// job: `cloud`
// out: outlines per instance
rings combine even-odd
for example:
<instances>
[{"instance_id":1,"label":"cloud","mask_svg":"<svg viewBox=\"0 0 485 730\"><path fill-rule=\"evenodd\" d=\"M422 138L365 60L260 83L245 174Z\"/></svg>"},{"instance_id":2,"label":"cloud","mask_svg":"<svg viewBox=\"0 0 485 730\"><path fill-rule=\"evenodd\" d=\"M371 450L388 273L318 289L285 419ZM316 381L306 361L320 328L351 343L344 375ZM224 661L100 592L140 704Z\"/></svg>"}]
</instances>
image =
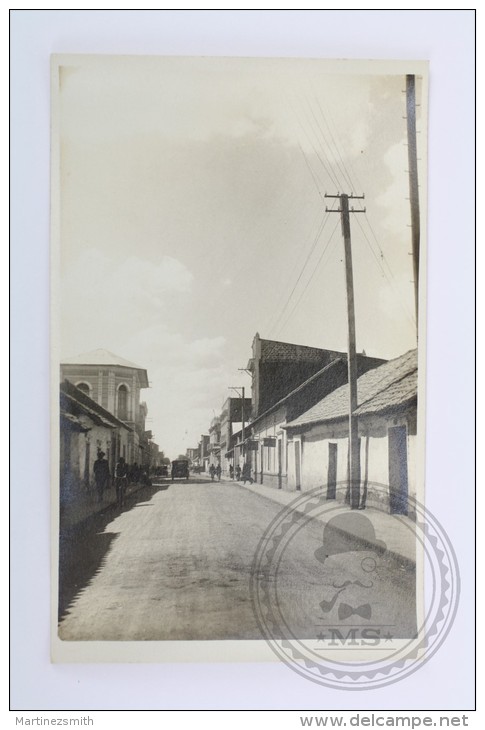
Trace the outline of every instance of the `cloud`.
<instances>
[{"instance_id":1,"label":"cloud","mask_svg":"<svg viewBox=\"0 0 485 730\"><path fill-rule=\"evenodd\" d=\"M71 265L62 279L61 301L62 350L66 354L99 346L104 347L126 341L127 333L136 332L163 318L168 309L174 306L174 297L187 297L191 291L193 275L182 263L173 257L162 256L156 263L133 255L122 258L118 261L94 248L90 248L82 252Z\"/></svg>"},{"instance_id":2,"label":"cloud","mask_svg":"<svg viewBox=\"0 0 485 730\"><path fill-rule=\"evenodd\" d=\"M404 138L397 143L391 146L384 156L384 161L391 175L391 181L386 188L376 199L376 204L381 206L386 210L380 222L383 229L404 242L409 237L410 211L409 203L404 198L409 195L407 167L408 168L407 150Z\"/></svg>"},{"instance_id":3,"label":"cloud","mask_svg":"<svg viewBox=\"0 0 485 730\"><path fill-rule=\"evenodd\" d=\"M148 404L149 427L153 430L155 440L166 454L174 456L197 444L201 434L206 433L213 411L219 412L224 396L229 394L227 387L231 380L232 374L228 368L225 352L227 345L225 338L220 336L190 339L177 332L171 332L163 323L137 331L129 338L121 354L147 368L151 388L141 394Z\"/></svg>"}]
</instances>

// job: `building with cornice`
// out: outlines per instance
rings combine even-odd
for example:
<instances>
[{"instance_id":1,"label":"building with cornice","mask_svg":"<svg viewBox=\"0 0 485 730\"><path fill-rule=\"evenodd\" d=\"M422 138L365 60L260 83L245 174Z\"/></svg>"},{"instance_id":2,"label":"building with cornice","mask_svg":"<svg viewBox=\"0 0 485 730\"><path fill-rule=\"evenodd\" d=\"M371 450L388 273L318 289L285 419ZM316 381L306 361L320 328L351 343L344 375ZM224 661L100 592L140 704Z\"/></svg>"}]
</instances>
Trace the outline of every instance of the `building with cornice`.
<instances>
[{"instance_id":1,"label":"building with cornice","mask_svg":"<svg viewBox=\"0 0 485 730\"><path fill-rule=\"evenodd\" d=\"M62 361L60 368L61 380L67 380L130 428L131 436L125 457L128 463L149 464L150 460L149 449L149 432L146 431L145 422L147 411L146 403L140 400L141 391L149 386L147 370L105 349L97 349Z\"/></svg>"}]
</instances>

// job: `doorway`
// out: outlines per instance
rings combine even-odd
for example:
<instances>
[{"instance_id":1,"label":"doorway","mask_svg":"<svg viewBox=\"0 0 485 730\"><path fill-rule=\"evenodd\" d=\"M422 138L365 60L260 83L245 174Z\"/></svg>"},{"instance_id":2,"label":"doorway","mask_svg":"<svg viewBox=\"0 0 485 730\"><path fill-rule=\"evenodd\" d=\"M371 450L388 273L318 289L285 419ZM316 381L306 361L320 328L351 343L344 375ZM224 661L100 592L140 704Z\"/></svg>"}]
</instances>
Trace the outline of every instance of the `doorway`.
<instances>
[{"instance_id":1,"label":"doorway","mask_svg":"<svg viewBox=\"0 0 485 730\"><path fill-rule=\"evenodd\" d=\"M298 439L295 443L295 479L296 485L295 483L296 490L301 490L301 453L300 449L301 447L301 443Z\"/></svg>"},{"instance_id":2,"label":"doorway","mask_svg":"<svg viewBox=\"0 0 485 730\"><path fill-rule=\"evenodd\" d=\"M336 499L337 466L337 443L328 443L328 461L327 484L327 493L326 498L327 500Z\"/></svg>"},{"instance_id":3,"label":"doorway","mask_svg":"<svg viewBox=\"0 0 485 730\"><path fill-rule=\"evenodd\" d=\"M389 452L389 479L390 501L390 513L407 515L408 511L408 476L407 453L407 430L406 426L397 426L388 428Z\"/></svg>"},{"instance_id":4,"label":"doorway","mask_svg":"<svg viewBox=\"0 0 485 730\"><path fill-rule=\"evenodd\" d=\"M278 462L277 466L278 470L278 489L282 489L282 440L280 437L277 442L277 456Z\"/></svg>"}]
</instances>

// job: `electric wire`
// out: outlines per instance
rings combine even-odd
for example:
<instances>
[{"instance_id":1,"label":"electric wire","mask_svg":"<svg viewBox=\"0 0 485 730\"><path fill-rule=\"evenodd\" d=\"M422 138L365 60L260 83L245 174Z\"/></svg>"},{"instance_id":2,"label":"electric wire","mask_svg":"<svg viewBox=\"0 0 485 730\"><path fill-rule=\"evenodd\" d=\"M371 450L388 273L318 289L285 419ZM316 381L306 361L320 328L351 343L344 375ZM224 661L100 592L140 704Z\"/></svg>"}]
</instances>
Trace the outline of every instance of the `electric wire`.
<instances>
[{"instance_id":1,"label":"electric wire","mask_svg":"<svg viewBox=\"0 0 485 730\"><path fill-rule=\"evenodd\" d=\"M267 325L261 330L270 332L273 328L278 320L279 314L281 311L281 306L285 297L286 293L289 288L294 277L294 267L293 267L289 276L286 281L285 285L282 290L275 309L267 320L266 319ZM314 229L316 220L320 213L321 216L321 210L317 210L313 219L310 231L311 233ZM321 226L321 222L317 225ZM297 262L296 260L295 265L296 267Z\"/></svg>"},{"instance_id":2,"label":"electric wire","mask_svg":"<svg viewBox=\"0 0 485 730\"><path fill-rule=\"evenodd\" d=\"M327 242L321 253L319 258L309 278L306 283L304 288L290 313L282 324L278 329L275 334L277 335L286 325L293 315L301 301L315 275L325 254L329 248L336 230L340 221L338 219Z\"/></svg>"},{"instance_id":3,"label":"electric wire","mask_svg":"<svg viewBox=\"0 0 485 730\"><path fill-rule=\"evenodd\" d=\"M332 184L339 188L339 183L338 179L335 174L322 158L313 141L309 135L300 118L298 114L290 104L294 115L298 122L305 136L308 141L330 180Z\"/></svg>"},{"instance_id":4,"label":"electric wire","mask_svg":"<svg viewBox=\"0 0 485 730\"><path fill-rule=\"evenodd\" d=\"M329 164L333 164L340 172L342 176L342 179L340 179L335 169L335 174L340 183L343 179L345 186L349 185L351 190L355 189L345 169L343 168L333 152L330 144L320 123L309 99L307 97L306 101L322 139L327 149L326 154L322 145L322 149ZM328 153L329 151L333 159L331 161ZM344 185L340 185L340 189L342 189ZM324 119L323 112L322 115Z\"/></svg>"},{"instance_id":5,"label":"electric wire","mask_svg":"<svg viewBox=\"0 0 485 730\"><path fill-rule=\"evenodd\" d=\"M381 260L374 250L368 237L357 215L356 217L357 222L373 256L382 274L385 278L389 285L393 290L400 305L409 322L414 329L415 325L415 321L409 311L404 304L401 296L398 290L397 284L392 276L391 279L382 265Z\"/></svg>"},{"instance_id":6,"label":"electric wire","mask_svg":"<svg viewBox=\"0 0 485 730\"><path fill-rule=\"evenodd\" d=\"M409 312L404 306L401 299L398 294L397 283L393 272L378 240L371 222L366 212L365 219L370 230L378 250L380 257L376 255L370 241L366 235L360 223L359 217L357 215L357 221L367 242L376 262L389 284L394 290L400 301L410 322L415 325ZM317 96L316 95L317 102L336 150L340 158L345 171L346 177L350 183L351 189L356 189L354 185L349 171L340 153L338 145L333 135ZM384 265L387 270L388 276L384 270ZM354 171L354 176L356 176Z\"/></svg>"},{"instance_id":7,"label":"electric wire","mask_svg":"<svg viewBox=\"0 0 485 730\"><path fill-rule=\"evenodd\" d=\"M280 321L283 316L300 281L306 268L315 249L319 239L323 231L330 216L328 212L323 218L308 254L296 280L286 301L284 306L280 311L276 320L271 329L272 330L276 330Z\"/></svg>"}]
</instances>

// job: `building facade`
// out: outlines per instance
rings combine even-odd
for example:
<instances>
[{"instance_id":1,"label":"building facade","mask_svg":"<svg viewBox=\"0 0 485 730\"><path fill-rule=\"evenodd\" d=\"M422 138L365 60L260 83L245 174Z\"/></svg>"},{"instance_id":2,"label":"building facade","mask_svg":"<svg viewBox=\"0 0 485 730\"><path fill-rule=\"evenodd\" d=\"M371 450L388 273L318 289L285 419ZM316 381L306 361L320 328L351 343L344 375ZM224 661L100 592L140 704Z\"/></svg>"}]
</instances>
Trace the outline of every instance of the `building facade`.
<instances>
[{"instance_id":1,"label":"building facade","mask_svg":"<svg viewBox=\"0 0 485 730\"><path fill-rule=\"evenodd\" d=\"M149 386L147 373L145 369L106 350L99 349L63 361L60 366L61 380L68 380L86 395L129 427L132 437L124 455L127 462L147 466L150 459L149 441L145 427L147 412L147 405L140 400L141 391Z\"/></svg>"},{"instance_id":2,"label":"building facade","mask_svg":"<svg viewBox=\"0 0 485 730\"><path fill-rule=\"evenodd\" d=\"M245 424L249 422L251 411L251 398L230 397L224 402L220 418L220 443L221 467L224 474L229 474L230 466L234 466L233 438L233 434L241 430L243 419Z\"/></svg>"},{"instance_id":3,"label":"building facade","mask_svg":"<svg viewBox=\"0 0 485 730\"><path fill-rule=\"evenodd\" d=\"M203 434L199 443L199 468L203 471L208 471L210 462L209 463L210 453L209 449L210 437L208 434Z\"/></svg>"},{"instance_id":4,"label":"building facade","mask_svg":"<svg viewBox=\"0 0 485 730\"><path fill-rule=\"evenodd\" d=\"M332 361L347 355L343 352L316 348L283 342L263 339L256 333L252 345L252 357L249 361L247 368L251 374L252 380L251 395L252 405L251 420L255 419Z\"/></svg>"},{"instance_id":5,"label":"building facade","mask_svg":"<svg viewBox=\"0 0 485 730\"><path fill-rule=\"evenodd\" d=\"M408 499L417 496L417 351L413 350L372 370L357 379L358 407L356 411L359 435L361 506L365 506L370 501L384 499L389 512L404 514L408 513ZM336 390L307 411L285 425L288 448L288 484L295 490L323 489L328 499L348 497L348 489L343 489L348 483L348 455L349 451L348 422L349 389L347 384Z\"/></svg>"},{"instance_id":6,"label":"building facade","mask_svg":"<svg viewBox=\"0 0 485 730\"><path fill-rule=\"evenodd\" d=\"M61 512L63 507L80 499L85 495L94 492L94 463L100 451L104 451L112 476L117 459L128 451L133 433L129 427L67 380L60 384L60 490Z\"/></svg>"},{"instance_id":7,"label":"building facade","mask_svg":"<svg viewBox=\"0 0 485 730\"><path fill-rule=\"evenodd\" d=\"M289 459L287 434L285 427L289 421L293 420L327 395L348 381L347 355L333 350L323 350L261 339L256 335L253 344L253 356L252 419L245 429L243 446L241 430L237 433L232 445L236 455L235 463L250 461L253 480L281 489L294 489L295 485L288 478ZM385 360L360 354L357 357L357 370L359 375L382 365ZM269 404L265 411L261 411L263 404ZM312 373L302 381L303 374ZM277 394L283 394L278 400L274 400ZM315 371L319 362L324 364Z\"/></svg>"}]
</instances>

